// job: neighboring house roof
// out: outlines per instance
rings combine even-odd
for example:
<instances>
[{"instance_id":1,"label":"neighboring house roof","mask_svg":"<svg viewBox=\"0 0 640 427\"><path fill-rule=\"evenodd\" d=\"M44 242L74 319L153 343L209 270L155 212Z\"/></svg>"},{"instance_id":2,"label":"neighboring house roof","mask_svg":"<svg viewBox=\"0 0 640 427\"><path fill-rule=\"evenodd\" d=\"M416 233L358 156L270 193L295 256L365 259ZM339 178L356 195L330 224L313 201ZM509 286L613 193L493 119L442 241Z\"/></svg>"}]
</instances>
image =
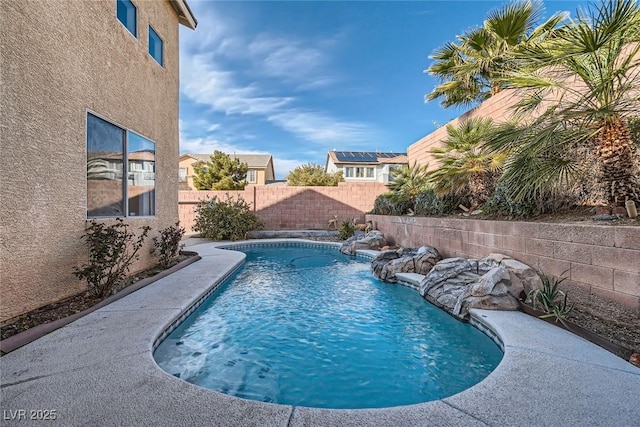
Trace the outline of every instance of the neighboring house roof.
<instances>
[{"instance_id":1,"label":"neighboring house roof","mask_svg":"<svg viewBox=\"0 0 640 427\"><path fill-rule=\"evenodd\" d=\"M384 159L385 160L380 162L380 163L389 164L408 164L408 157L406 154L402 154L395 157Z\"/></svg>"},{"instance_id":2,"label":"neighboring house roof","mask_svg":"<svg viewBox=\"0 0 640 427\"><path fill-rule=\"evenodd\" d=\"M330 159L335 165L342 164L392 164L407 163L408 159L406 153L361 152L341 151L330 151L328 154L328 160Z\"/></svg>"},{"instance_id":3,"label":"neighboring house roof","mask_svg":"<svg viewBox=\"0 0 640 427\"><path fill-rule=\"evenodd\" d=\"M190 8L188 5L186 0L168 0L174 9L179 19L179 23L191 29L195 29L197 25L197 21Z\"/></svg>"},{"instance_id":4,"label":"neighboring house roof","mask_svg":"<svg viewBox=\"0 0 640 427\"><path fill-rule=\"evenodd\" d=\"M267 168L272 160L272 156L268 154L228 154L233 159L239 159L243 163L247 163L248 167L253 169L260 168ZM209 161L212 154L184 154L180 156L180 160L184 160L186 157L190 157L197 161L205 162Z\"/></svg>"}]
</instances>

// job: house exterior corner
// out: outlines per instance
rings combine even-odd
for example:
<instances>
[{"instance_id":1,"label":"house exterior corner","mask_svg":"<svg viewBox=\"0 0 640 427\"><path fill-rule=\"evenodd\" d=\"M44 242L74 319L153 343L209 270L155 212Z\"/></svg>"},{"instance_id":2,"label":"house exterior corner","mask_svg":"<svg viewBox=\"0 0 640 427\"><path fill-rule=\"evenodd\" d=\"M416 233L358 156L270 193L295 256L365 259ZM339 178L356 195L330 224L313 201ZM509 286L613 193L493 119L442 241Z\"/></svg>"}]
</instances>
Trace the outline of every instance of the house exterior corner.
<instances>
[{"instance_id":1,"label":"house exterior corner","mask_svg":"<svg viewBox=\"0 0 640 427\"><path fill-rule=\"evenodd\" d=\"M136 231L143 226L152 226L151 236L178 221L178 93L179 89L178 28L181 19L171 1L102 1L98 2L64 1L10 1L3 3L0 28L0 43L3 57L1 94L2 170L0 217L2 221L2 250L0 254L0 324L21 314L83 291L86 285L73 276L73 269L87 260L87 249L81 238L90 219L109 222L119 216ZM150 237L133 269L142 270L156 261L149 254L151 243ZM112 135L121 135L122 150L106 150L104 128ZM132 15L123 14L121 8L135 8Z\"/></svg>"}]
</instances>

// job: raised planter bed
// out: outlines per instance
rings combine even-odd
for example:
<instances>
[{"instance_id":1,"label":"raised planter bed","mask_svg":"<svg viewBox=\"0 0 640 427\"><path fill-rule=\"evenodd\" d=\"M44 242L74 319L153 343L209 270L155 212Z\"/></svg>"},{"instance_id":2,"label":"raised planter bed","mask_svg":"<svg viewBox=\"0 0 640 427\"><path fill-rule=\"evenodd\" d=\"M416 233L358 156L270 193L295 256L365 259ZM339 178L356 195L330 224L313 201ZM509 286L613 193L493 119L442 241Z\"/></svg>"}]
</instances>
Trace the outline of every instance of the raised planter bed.
<instances>
[{"instance_id":1,"label":"raised planter bed","mask_svg":"<svg viewBox=\"0 0 640 427\"><path fill-rule=\"evenodd\" d=\"M565 319L562 321L554 317L541 317L547 314L534 308L520 299L519 302L521 310L525 313L557 326L575 334L595 344L628 361L629 361L633 351L627 348L614 343L603 337L576 324Z\"/></svg>"},{"instance_id":2,"label":"raised planter bed","mask_svg":"<svg viewBox=\"0 0 640 427\"><path fill-rule=\"evenodd\" d=\"M179 253L190 257L173 266L154 275L140 280L101 301L87 309L80 312L51 322L38 325L0 341L0 355L4 355L33 341L47 334L87 315L140 289L185 267L202 258L196 252L188 251L182 251Z\"/></svg>"}]
</instances>

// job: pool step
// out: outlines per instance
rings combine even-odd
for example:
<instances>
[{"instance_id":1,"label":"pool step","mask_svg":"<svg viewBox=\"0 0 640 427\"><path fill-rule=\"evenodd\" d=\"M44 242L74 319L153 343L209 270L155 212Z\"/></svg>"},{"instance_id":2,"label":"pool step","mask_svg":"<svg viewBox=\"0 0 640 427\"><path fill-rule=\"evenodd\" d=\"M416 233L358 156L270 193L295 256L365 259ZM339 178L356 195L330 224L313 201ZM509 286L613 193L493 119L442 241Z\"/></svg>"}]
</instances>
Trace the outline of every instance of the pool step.
<instances>
[{"instance_id":1,"label":"pool step","mask_svg":"<svg viewBox=\"0 0 640 427\"><path fill-rule=\"evenodd\" d=\"M396 273L396 277L398 282L415 290L419 290L420 284L422 280L423 280L425 276L417 273Z\"/></svg>"}]
</instances>

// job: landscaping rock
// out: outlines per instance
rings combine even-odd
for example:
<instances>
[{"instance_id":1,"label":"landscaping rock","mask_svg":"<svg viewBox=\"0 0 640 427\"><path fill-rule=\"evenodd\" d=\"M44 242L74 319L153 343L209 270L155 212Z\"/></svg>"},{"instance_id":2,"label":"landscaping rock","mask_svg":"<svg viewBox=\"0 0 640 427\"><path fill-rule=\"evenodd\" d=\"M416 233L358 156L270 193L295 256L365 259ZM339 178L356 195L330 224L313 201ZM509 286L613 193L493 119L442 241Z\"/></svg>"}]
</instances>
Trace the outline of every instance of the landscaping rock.
<instances>
[{"instance_id":1,"label":"landscaping rock","mask_svg":"<svg viewBox=\"0 0 640 427\"><path fill-rule=\"evenodd\" d=\"M384 281L393 283L397 282L396 273L415 273L424 275L428 273L435 264L443 258L435 248L428 246L423 246L417 249L409 249L403 248L396 250L383 251L372 260L372 268L374 275Z\"/></svg>"},{"instance_id":2,"label":"landscaping rock","mask_svg":"<svg viewBox=\"0 0 640 427\"><path fill-rule=\"evenodd\" d=\"M519 308L518 297L521 291L529 292L533 289L538 289L542 287L541 279L533 269L526 265L505 255L499 254L491 254L485 258L479 260L459 258L450 258L438 262L425 277L420 286L420 293L424 298L441 307L453 315L464 320L469 319L469 308L475 308L502 310L515 310Z\"/></svg>"},{"instance_id":3,"label":"landscaping rock","mask_svg":"<svg viewBox=\"0 0 640 427\"><path fill-rule=\"evenodd\" d=\"M348 240L343 243L340 250L343 254L351 255L355 255L357 250L376 250L388 244L381 231L374 230L367 233L365 237L357 240Z\"/></svg>"}]
</instances>

